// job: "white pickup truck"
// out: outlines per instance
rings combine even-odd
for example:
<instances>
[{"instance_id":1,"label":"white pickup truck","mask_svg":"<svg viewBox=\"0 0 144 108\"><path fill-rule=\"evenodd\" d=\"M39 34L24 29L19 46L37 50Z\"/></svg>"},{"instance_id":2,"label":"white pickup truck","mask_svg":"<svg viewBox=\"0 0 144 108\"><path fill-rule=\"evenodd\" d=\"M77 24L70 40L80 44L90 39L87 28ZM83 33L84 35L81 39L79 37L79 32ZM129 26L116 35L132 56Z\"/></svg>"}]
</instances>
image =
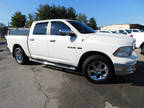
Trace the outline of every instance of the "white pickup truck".
<instances>
[{"instance_id":1,"label":"white pickup truck","mask_svg":"<svg viewBox=\"0 0 144 108\"><path fill-rule=\"evenodd\" d=\"M92 29L86 25L80 22L71 20L66 20L54 19L56 20L51 20L37 21L33 23L30 29L29 36L24 35L20 35L14 36L10 35L6 36L7 44L8 49L9 49L13 56L19 64L26 64L29 60L32 61L54 66L74 70L78 70L84 73L86 78L91 81L95 83L102 83L106 81L116 74L126 74L134 72L137 59L135 52L133 52L135 43L135 40L131 37L113 34L97 33Z\"/></svg>"}]
</instances>

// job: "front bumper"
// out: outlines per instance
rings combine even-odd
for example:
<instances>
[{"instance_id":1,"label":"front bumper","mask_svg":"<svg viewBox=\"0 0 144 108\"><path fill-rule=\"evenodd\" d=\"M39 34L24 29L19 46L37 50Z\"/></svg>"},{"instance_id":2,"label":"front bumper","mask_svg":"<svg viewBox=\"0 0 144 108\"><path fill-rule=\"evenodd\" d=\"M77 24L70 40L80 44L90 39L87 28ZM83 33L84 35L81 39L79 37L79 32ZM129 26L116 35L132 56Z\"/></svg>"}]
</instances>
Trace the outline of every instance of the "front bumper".
<instances>
[{"instance_id":1,"label":"front bumper","mask_svg":"<svg viewBox=\"0 0 144 108\"><path fill-rule=\"evenodd\" d=\"M137 62L137 57L134 53L131 58L131 61L128 61L124 63L115 63L114 66L115 70L115 74L120 75L124 75L134 73L135 69L136 70L135 66Z\"/></svg>"},{"instance_id":2,"label":"front bumper","mask_svg":"<svg viewBox=\"0 0 144 108\"><path fill-rule=\"evenodd\" d=\"M135 66L136 62L131 62L133 63L121 64L114 64L115 69L115 73L119 75L122 75L134 73L135 69L136 70Z\"/></svg>"}]
</instances>

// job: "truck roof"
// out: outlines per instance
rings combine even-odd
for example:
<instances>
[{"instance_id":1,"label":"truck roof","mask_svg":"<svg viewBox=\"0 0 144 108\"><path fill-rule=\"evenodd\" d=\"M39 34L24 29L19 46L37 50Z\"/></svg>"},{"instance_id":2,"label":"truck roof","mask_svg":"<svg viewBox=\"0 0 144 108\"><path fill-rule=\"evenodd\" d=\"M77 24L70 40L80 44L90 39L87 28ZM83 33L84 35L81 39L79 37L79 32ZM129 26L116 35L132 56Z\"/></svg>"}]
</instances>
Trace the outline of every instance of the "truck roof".
<instances>
[{"instance_id":1,"label":"truck roof","mask_svg":"<svg viewBox=\"0 0 144 108\"><path fill-rule=\"evenodd\" d=\"M36 23L41 22L54 21L73 21L75 20L67 19L47 19L49 20L45 20L33 21Z\"/></svg>"}]
</instances>

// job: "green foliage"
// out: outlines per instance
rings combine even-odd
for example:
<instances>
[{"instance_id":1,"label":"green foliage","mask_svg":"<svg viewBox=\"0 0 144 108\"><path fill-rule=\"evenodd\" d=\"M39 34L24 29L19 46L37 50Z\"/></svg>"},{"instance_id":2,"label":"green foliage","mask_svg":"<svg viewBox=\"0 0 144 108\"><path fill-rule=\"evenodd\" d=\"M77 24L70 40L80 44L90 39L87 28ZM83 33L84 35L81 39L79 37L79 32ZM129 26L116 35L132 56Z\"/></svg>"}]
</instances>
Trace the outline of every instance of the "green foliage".
<instances>
[{"instance_id":1,"label":"green foliage","mask_svg":"<svg viewBox=\"0 0 144 108\"><path fill-rule=\"evenodd\" d=\"M70 6L67 10L67 19L70 19L75 20L77 15L75 9L71 7Z\"/></svg>"},{"instance_id":2,"label":"green foliage","mask_svg":"<svg viewBox=\"0 0 144 108\"><path fill-rule=\"evenodd\" d=\"M35 18L34 15L30 14L28 14L27 27L29 27L30 28L33 22L34 20L35 22Z\"/></svg>"},{"instance_id":3,"label":"green foliage","mask_svg":"<svg viewBox=\"0 0 144 108\"><path fill-rule=\"evenodd\" d=\"M1 38L5 37L3 36L6 35L8 28L6 27L2 27L4 28L0 28L0 34Z\"/></svg>"},{"instance_id":4,"label":"green foliage","mask_svg":"<svg viewBox=\"0 0 144 108\"><path fill-rule=\"evenodd\" d=\"M51 18L49 19L66 19L67 17L67 11L65 7L64 6L60 7L62 6L57 6L57 8L54 4L51 8Z\"/></svg>"},{"instance_id":5,"label":"green foliage","mask_svg":"<svg viewBox=\"0 0 144 108\"><path fill-rule=\"evenodd\" d=\"M14 12L16 13L12 16L11 20L12 19L11 25L13 26L11 27L24 27L26 22L26 18L25 15L22 15L21 12Z\"/></svg>"},{"instance_id":6,"label":"green foliage","mask_svg":"<svg viewBox=\"0 0 144 108\"><path fill-rule=\"evenodd\" d=\"M88 23L87 16L85 14L79 13L77 16L76 20L77 18L77 20L86 24Z\"/></svg>"},{"instance_id":7,"label":"green foliage","mask_svg":"<svg viewBox=\"0 0 144 108\"><path fill-rule=\"evenodd\" d=\"M16 12L12 17L12 21L11 23L13 27L24 27L26 23L26 26L29 27L30 27L33 21L38 20L54 19L68 19L77 20L82 22L88 25L94 29L98 29L96 22L94 18L90 18L90 20L87 20L87 16L86 15L81 13L77 14L74 8L70 7L67 8L63 6L57 6L53 5L51 6L47 4L43 5L40 5L37 10L35 14L28 14L28 18L27 23L26 20L25 15L22 15L21 12Z\"/></svg>"},{"instance_id":8,"label":"green foliage","mask_svg":"<svg viewBox=\"0 0 144 108\"><path fill-rule=\"evenodd\" d=\"M42 20L51 19L51 7L47 4L45 5L40 5L38 9L37 8L36 16L38 20Z\"/></svg>"},{"instance_id":9,"label":"green foliage","mask_svg":"<svg viewBox=\"0 0 144 108\"><path fill-rule=\"evenodd\" d=\"M63 6L58 6L52 5L54 6L50 6L47 4L45 5L40 5L38 9L37 8L36 16L38 20L54 19L76 19L76 11L71 7L68 8L68 9Z\"/></svg>"},{"instance_id":10,"label":"green foliage","mask_svg":"<svg viewBox=\"0 0 144 108\"><path fill-rule=\"evenodd\" d=\"M99 29L98 28L95 20L92 16L92 18L90 18L88 25L94 29L95 30Z\"/></svg>"}]
</instances>

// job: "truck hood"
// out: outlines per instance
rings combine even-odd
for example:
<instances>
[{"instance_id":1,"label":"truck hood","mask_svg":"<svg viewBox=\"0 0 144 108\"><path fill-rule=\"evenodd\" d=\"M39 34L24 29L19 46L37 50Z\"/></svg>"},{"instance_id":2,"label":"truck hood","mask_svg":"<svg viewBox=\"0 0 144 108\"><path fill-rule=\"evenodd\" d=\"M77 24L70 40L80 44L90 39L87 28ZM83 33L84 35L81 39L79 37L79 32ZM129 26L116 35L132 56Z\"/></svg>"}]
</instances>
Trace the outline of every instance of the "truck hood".
<instances>
[{"instance_id":1,"label":"truck hood","mask_svg":"<svg viewBox=\"0 0 144 108\"><path fill-rule=\"evenodd\" d=\"M104 43L107 44L105 43L109 44L123 46L132 46L135 41L135 39L129 36L125 35L116 34L108 33L94 33L90 34L86 34L87 39L93 41L102 42L100 43Z\"/></svg>"}]
</instances>

